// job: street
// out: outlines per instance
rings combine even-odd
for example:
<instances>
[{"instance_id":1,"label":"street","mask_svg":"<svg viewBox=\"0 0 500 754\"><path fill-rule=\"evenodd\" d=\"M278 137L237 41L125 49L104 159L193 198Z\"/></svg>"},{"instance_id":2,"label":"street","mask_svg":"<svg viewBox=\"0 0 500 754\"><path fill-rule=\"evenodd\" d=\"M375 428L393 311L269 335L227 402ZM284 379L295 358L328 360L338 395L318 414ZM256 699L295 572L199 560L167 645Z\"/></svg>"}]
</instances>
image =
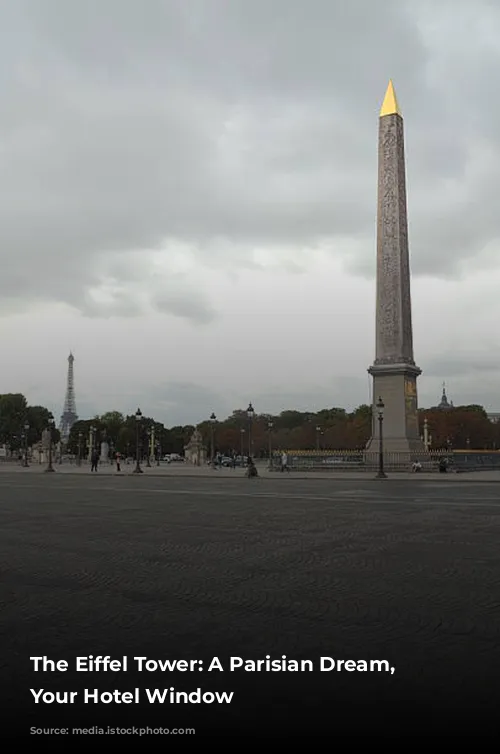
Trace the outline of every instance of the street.
<instances>
[{"instance_id":1,"label":"street","mask_svg":"<svg viewBox=\"0 0 500 754\"><path fill-rule=\"evenodd\" d=\"M154 720L198 727L201 735L229 735L241 729L252 735L368 734L349 722L360 715L374 735L393 735L412 725L414 736L427 734L437 725L467 734L487 730L496 696L500 649L499 593L500 485L486 482L407 479L385 483L371 479L301 480L289 476L255 479L216 477L21 474L4 472L0 476L1 548L0 553L5 711L20 736L28 725L46 724L48 718L85 720L93 724L126 718L137 724ZM95 690L132 692L135 687L235 693L231 705L169 705L166 713L162 705L35 705L30 690L61 691ZM78 674L71 665L76 656L143 657L159 660L200 660L203 667L197 672L112 673ZM256 660L267 657L314 661L315 672L207 672L210 658ZM320 656L344 660L387 660L395 673L316 672ZM29 661L30 655L69 660L66 673L34 673Z\"/></svg>"}]
</instances>

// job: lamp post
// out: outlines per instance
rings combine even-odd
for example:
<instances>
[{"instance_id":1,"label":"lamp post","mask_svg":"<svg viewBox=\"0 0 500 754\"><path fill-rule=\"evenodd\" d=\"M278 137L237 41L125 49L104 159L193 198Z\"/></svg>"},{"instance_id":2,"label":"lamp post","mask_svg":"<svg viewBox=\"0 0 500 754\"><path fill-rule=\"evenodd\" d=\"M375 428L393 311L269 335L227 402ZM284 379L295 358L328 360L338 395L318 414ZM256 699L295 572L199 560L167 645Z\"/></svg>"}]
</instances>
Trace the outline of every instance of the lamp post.
<instances>
[{"instance_id":1,"label":"lamp post","mask_svg":"<svg viewBox=\"0 0 500 754\"><path fill-rule=\"evenodd\" d=\"M140 426L142 417L142 413L139 407L135 413L136 423L136 466L133 473L144 473L140 465L139 457L140 451Z\"/></svg>"},{"instance_id":2,"label":"lamp post","mask_svg":"<svg viewBox=\"0 0 500 754\"><path fill-rule=\"evenodd\" d=\"M54 420L50 418L48 425L49 438L49 442L48 465L44 472L56 472L52 464L52 435L54 424Z\"/></svg>"},{"instance_id":3,"label":"lamp post","mask_svg":"<svg viewBox=\"0 0 500 754\"><path fill-rule=\"evenodd\" d=\"M250 459L252 456L252 424L255 414L254 408L250 402L247 409L248 425L248 455Z\"/></svg>"},{"instance_id":4,"label":"lamp post","mask_svg":"<svg viewBox=\"0 0 500 754\"><path fill-rule=\"evenodd\" d=\"M77 462L78 466L81 466L81 461L82 437L82 433L81 430L78 434L78 453Z\"/></svg>"},{"instance_id":5,"label":"lamp post","mask_svg":"<svg viewBox=\"0 0 500 754\"><path fill-rule=\"evenodd\" d=\"M212 465L215 465L215 434L216 416L213 411L209 419L210 423L211 431L211 461Z\"/></svg>"},{"instance_id":6,"label":"lamp post","mask_svg":"<svg viewBox=\"0 0 500 754\"><path fill-rule=\"evenodd\" d=\"M96 429L95 427L91 425L89 429L89 461L92 461L92 458L94 451L95 433Z\"/></svg>"},{"instance_id":7,"label":"lamp post","mask_svg":"<svg viewBox=\"0 0 500 754\"><path fill-rule=\"evenodd\" d=\"M320 426L316 426L316 449L319 453L320 448L320 444L321 428Z\"/></svg>"},{"instance_id":8,"label":"lamp post","mask_svg":"<svg viewBox=\"0 0 500 754\"><path fill-rule=\"evenodd\" d=\"M273 421L269 419L268 424L268 445L269 465L269 469L273 468L272 467L272 439Z\"/></svg>"},{"instance_id":9,"label":"lamp post","mask_svg":"<svg viewBox=\"0 0 500 754\"><path fill-rule=\"evenodd\" d=\"M245 429L243 428L242 427L240 431L241 437L241 457L243 460L244 452L244 441Z\"/></svg>"},{"instance_id":10,"label":"lamp post","mask_svg":"<svg viewBox=\"0 0 500 754\"><path fill-rule=\"evenodd\" d=\"M421 440L423 441L426 451L430 451L432 444L433 439L432 436L429 432L429 427L427 417L424 418L423 432L423 436L421 436Z\"/></svg>"},{"instance_id":11,"label":"lamp post","mask_svg":"<svg viewBox=\"0 0 500 754\"><path fill-rule=\"evenodd\" d=\"M156 464L158 468L160 466L161 448L160 443L158 440L156 443Z\"/></svg>"},{"instance_id":12,"label":"lamp post","mask_svg":"<svg viewBox=\"0 0 500 754\"><path fill-rule=\"evenodd\" d=\"M381 397L379 397L376 406L378 414L379 432L379 461L377 477L376 478L382 479L387 477L384 471L384 464L383 441L383 424L384 404Z\"/></svg>"},{"instance_id":13,"label":"lamp post","mask_svg":"<svg viewBox=\"0 0 500 754\"><path fill-rule=\"evenodd\" d=\"M423 433L423 441L426 452L427 451L429 450L430 443L429 439L428 424L427 417L424 418Z\"/></svg>"},{"instance_id":14,"label":"lamp post","mask_svg":"<svg viewBox=\"0 0 500 754\"><path fill-rule=\"evenodd\" d=\"M29 467L28 460L28 435L30 427L29 423L25 421L24 428L24 438L25 442L24 451L23 467L27 468Z\"/></svg>"},{"instance_id":15,"label":"lamp post","mask_svg":"<svg viewBox=\"0 0 500 754\"><path fill-rule=\"evenodd\" d=\"M155 448L156 444L155 437L155 426L154 423L151 427L150 450L150 454L151 460L154 460L155 456Z\"/></svg>"},{"instance_id":16,"label":"lamp post","mask_svg":"<svg viewBox=\"0 0 500 754\"><path fill-rule=\"evenodd\" d=\"M151 450L151 444L153 436L153 430L150 426L147 431L148 440L147 449L147 457L146 466L147 468L151 468L150 458Z\"/></svg>"}]
</instances>

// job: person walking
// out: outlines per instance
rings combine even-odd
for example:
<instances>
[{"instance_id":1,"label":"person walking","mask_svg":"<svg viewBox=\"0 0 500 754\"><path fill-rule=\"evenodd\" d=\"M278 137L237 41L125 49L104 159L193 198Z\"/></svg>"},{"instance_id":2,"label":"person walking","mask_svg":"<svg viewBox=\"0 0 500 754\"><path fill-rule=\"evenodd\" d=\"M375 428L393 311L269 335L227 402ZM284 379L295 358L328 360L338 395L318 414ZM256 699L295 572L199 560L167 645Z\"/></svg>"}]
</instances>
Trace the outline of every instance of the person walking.
<instances>
[{"instance_id":1,"label":"person walking","mask_svg":"<svg viewBox=\"0 0 500 754\"><path fill-rule=\"evenodd\" d=\"M248 456L248 462L247 469L245 473L248 478L257 477L258 475L257 469L252 458Z\"/></svg>"},{"instance_id":2,"label":"person walking","mask_svg":"<svg viewBox=\"0 0 500 754\"><path fill-rule=\"evenodd\" d=\"M285 471L289 472L288 461L288 457L286 451L283 451L281 457L281 472Z\"/></svg>"},{"instance_id":3,"label":"person walking","mask_svg":"<svg viewBox=\"0 0 500 754\"><path fill-rule=\"evenodd\" d=\"M115 461L116 459L116 469L119 473L121 470L121 457L119 452L116 452Z\"/></svg>"},{"instance_id":4,"label":"person walking","mask_svg":"<svg viewBox=\"0 0 500 754\"><path fill-rule=\"evenodd\" d=\"M97 450L92 451L91 462L91 472L97 472L98 468L99 454Z\"/></svg>"}]
</instances>

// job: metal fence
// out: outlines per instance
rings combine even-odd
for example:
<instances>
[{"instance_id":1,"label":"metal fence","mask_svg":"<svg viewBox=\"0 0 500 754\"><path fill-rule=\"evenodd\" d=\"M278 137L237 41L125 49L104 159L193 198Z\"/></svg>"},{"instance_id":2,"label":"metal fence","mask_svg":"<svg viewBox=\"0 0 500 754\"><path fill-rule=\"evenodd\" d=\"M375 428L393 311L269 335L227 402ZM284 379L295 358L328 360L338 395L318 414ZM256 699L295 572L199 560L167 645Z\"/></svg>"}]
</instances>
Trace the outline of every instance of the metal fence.
<instances>
[{"instance_id":1,"label":"metal fence","mask_svg":"<svg viewBox=\"0 0 500 754\"><path fill-rule=\"evenodd\" d=\"M386 471L410 472L414 463L419 461L423 472L437 472L445 459L448 471L465 472L500 469L500 451L431 450L427 452L405 453L384 452L384 467ZM379 452L359 451L307 451L287 450L287 465L290 471L321 471L325 472L346 471L372 472L377 470L379 465ZM281 471L281 454L275 453L270 466L271 471Z\"/></svg>"}]
</instances>

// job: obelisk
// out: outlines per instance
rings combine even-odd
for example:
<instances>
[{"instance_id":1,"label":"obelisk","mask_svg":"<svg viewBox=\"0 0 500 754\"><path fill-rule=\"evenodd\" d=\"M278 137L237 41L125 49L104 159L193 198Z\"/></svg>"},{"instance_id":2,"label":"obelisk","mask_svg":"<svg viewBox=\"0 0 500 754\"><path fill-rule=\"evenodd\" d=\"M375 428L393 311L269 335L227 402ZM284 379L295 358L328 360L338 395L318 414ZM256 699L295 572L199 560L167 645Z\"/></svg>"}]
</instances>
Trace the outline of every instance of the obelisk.
<instances>
[{"instance_id":1,"label":"obelisk","mask_svg":"<svg viewBox=\"0 0 500 754\"><path fill-rule=\"evenodd\" d=\"M383 423L384 451L396 453L426 452L419 435L417 408L417 378L422 372L414 363L410 284L404 142L404 125L392 82L390 80L379 116L378 168L377 249L376 318L376 354L374 363L368 371L373 377L373 422L372 437L368 444L369 451L379 451L379 436L376 403L380 397L384 402Z\"/></svg>"}]
</instances>

